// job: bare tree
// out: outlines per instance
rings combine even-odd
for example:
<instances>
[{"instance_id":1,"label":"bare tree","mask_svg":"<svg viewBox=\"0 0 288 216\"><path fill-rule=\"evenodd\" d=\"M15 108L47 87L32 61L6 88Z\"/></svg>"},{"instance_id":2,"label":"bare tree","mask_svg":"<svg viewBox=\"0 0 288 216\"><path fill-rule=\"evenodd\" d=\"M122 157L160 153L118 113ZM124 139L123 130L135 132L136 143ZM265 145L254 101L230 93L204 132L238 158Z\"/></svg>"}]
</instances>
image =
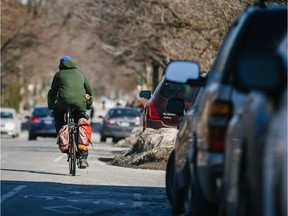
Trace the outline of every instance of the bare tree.
<instances>
[{"instance_id":1,"label":"bare tree","mask_svg":"<svg viewBox=\"0 0 288 216\"><path fill-rule=\"evenodd\" d=\"M85 0L81 1L75 0L28 0L26 5L21 5L19 0L3 0L2 5L1 72L2 90L9 86L9 76L19 77L19 71L22 71L27 83L39 76L45 77L58 71L59 58L63 55L70 55L74 59L78 66L87 76L94 87L95 93L98 96L105 94L117 96L120 92L127 93L136 86L138 80L144 77L146 65L156 60L163 66L172 59L184 59L198 61L203 70L209 71L210 66L216 55L220 45L234 19L247 7L253 4L254 0L217 0L213 1L207 0L143 0L139 1L131 0ZM285 1L276 1L277 4L285 4Z\"/></svg>"},{"instance_id":2,"label":"bare tree","mask_svg":"<svg viewBox=\"0 0 288 216\"><path fill-rule=\"evenodd\" d=\"M19 84L20 79L24 77L24 70L27 69L25 75L28 76L32 74L28 71L30 70L32 65L28 62L30 61L25 62L25 57L28 57L31 52L31 49L35 49L39 43L38 33L40 32L39 25L40 27L40 17L30 13L20 2L21 1L2 1L1 8L2 17L1 24L1 81L1 105L11 106L16 106L13 101L11 105L11 97L15 99L20 98L19 93L15 95L15 91L11 92L11 84L13 84L15 89L19 88Z\"/></svg>"}]
</instances>

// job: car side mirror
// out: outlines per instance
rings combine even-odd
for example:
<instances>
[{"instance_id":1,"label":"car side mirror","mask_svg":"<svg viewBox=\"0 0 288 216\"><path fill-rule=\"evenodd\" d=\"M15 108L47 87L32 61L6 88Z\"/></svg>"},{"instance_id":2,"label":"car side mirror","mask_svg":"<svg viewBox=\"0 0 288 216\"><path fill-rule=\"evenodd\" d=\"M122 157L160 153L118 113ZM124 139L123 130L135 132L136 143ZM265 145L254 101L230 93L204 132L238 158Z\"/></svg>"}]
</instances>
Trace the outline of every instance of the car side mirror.
<instances>
[{"instance_id":1,"label":"car side mirror","mask_svg":"<svg viewBox=\"0 0 288 216\"><path fill-rule=\"evenodd\" d=\"M150 99L152 94L150 90L142 90L142 92L141 90L139 94L140 98L143 98L149 100Z\"/></svg>"},{"instance_id":2,"label":"car side mirror","mask_svg":"<svg viewBox=\"0 0 288 216\"><path fill-rule=\"evenodd\" d=\"M168 63L166 67L164 72L165 76L165 78L167 81L179 83L188 83L192 81L196 81L200 79L200 67L198 63L191 61L170 61L172 62Z\"/></svg>"},{"instance_id":3,"label":"car side mirror","mask_svg":"<svg viewBox=\"0 0 288 216\"><path fill-rule=\"evenodd\" d=\"M185 104L183 99L175 98L171 98L173 99L169 99L167 104L166 108L169 112L177 114L181 116L185 115L184 114Z\"/></svg>"}]
</instances>

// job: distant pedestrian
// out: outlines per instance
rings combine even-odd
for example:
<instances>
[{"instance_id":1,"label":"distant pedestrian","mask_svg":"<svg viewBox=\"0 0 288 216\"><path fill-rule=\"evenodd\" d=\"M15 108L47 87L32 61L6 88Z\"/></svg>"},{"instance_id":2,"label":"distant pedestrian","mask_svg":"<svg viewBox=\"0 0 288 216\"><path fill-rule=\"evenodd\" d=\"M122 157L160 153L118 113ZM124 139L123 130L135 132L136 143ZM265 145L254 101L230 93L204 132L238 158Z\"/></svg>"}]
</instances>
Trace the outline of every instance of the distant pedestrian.
<instances>
[{"instance_id":1,"label":"distant pedestrian","mask_svg":"<svg viewBox=\"0 0 288 216\"><path fill-rule=\"evenodd\" d=\"M102 107L104 111L106 108L105 106L106 102L104 99L102 102Z\"/></svg>"},{"instance_id":2,"label":"distant pedestrian","mask_svg":"<svg viewBox=\"0 0 288 216\"><path fill-rule=\"evenodd\" d=\"M92 122L94 115L94 108L93 105L90 111L90 118Z\"/></svg>"}]
</instances>

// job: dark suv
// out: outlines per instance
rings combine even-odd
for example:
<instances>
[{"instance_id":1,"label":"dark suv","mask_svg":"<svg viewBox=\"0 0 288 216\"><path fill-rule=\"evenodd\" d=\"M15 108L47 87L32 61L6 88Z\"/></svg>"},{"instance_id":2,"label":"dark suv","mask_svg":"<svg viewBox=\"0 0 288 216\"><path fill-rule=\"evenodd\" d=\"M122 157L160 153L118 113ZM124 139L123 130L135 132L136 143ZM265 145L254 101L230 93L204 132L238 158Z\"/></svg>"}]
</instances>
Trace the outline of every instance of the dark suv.
<instances>
[{"instance_id":1,"label":"dark suv","mask_svg":"<svg viewBox=\"0 0 288 216\"><path fill-rule=\"evenodd\" d=\"M238 69L242 66L241 62L249 61L250 57L273 52L277 43L287 28L287 6L273 6L269 7L261 6L253 6L244 11L236 20L230 29L219 51L208 75L206 84L201 95L201 99L198 105L193 112L193 120L189 123L191 137L187 138L178 138L179 141L183 139L184 143L175 144L183 146L189 145L188 164L181 165L184 167L189 167L189 173L185 175L189 180L190 184L188 186L184 184L176 184L177 190L181 192L181 202L175 203L176 214L181 214L183 211L192 213L194 215L217 215L218 207L221 194L226 133L228 125L232 116L243 108L247 101L248 92L239 90L236 87L239 76ZM175 168L179 162L181 152L176 150L182 148L175 147ZM187 136L186 132L177 136ZM260 75L253 79L261 79L261 73ZM179 170L175 169L176 177L178 174ZM253 61L251 65L253 71Z\"/></svg>"},{"instance_id":2,"label":"dark suv","mask_svg":"<svg viewBox=\"0 0 288 216\"><path fill-rule=\"evenodd\" d=\"M278 47L276 42L274 50L262 51L256 55L248 55L239 60L239 76L237 89L249 92L248 99L242 110L235 114L230 122L226 139L225 164L223 192L223 196L221 200L222 215L252 215L287 215L287 199L285 211L284 206L283 191L287 194L287 187L281 189L281 179L285 173L287 174L287 165L284 161L288 151L284 152L287 147L287 93L285 96L287 85L287 57L287 37L282 40L286 43L281 43L285 48L286 57L281 58L278 52Z\"/></svg>"},{"instance_id":3,"label":"dark suv","mask_svg":"<svg viewBox=\"0 0 288 216\"><path fill-rule=\"evenodd\" d=\"M43 107L35 107L30 118L29 117L28 127L28 131L29 135L28 139L31 140L36 140L38 136L39 137L56 137L57 135L55 127L55 121L52 112L48 109L49 108L45 106Z\"/></svg>"}]
</instances>

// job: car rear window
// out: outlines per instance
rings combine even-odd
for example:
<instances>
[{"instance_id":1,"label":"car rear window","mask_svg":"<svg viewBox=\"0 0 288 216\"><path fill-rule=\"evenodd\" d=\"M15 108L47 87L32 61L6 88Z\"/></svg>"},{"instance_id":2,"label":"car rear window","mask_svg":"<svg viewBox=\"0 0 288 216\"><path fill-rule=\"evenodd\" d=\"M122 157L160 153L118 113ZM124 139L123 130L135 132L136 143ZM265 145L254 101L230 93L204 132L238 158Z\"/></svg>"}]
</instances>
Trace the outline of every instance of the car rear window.
<instances>
[{"instance_id":1,"label":"car rear window","mask_svg":"<svg viewBox=\"0 0 288 216\"><path fill-rule=\"evenodd\" d=\"M52 116L52 112L47 108L35 108L35 110L33 112L33 116L44 117L48 116Z\"/></svg>"},{"instance_id":2,"label":"car rear window","mask_svg":"<svg viewBox=\"0 0 288 216\"><path fill-rule=\"evenodd\" d=\"M274 51L275 47L286 31L287 27L287 10L264 10L252 14L246 21L238 35L236 40L234 49L231 50L230 57L226 59L227 61L227 66L224 70L225 75L223 79L224 83L232 83L234 80L234 73L230 71L235 71L236 62L240 56L246 55L246 54L258 52L261 53L269 53ZM217 71L221 71L221 68L217 68L216 72ZM219 61L219 65L222 65L221 61Z\"/></svg>"},{"instance_id":3,"label":"car rear window","mask_svg":"<svg viewBox=\"0 0 288 216\"><path fill-rule=\"evenodd\" d=\"M265 13L265 11L262 13L256 13L247 26L246 31L243 35L242 41L246 41L240 45L242 50L254 48L259 48L263 49L264 47L267 49L274 50L275 46L278 44L279 40L283 35L286 31L287 27L287 16L286 12L282 11L274 11L274 13Z\"/></svg>"},{"instance_id":4,"label":"car rear window","mask_svg":"<svg viewBox=\"0 0 288 216\"><path fill-rule=\"evenodd\" d=\"M119 117L126 116L135 117L140 116L140 114L137 110L125 109L113 109L109 111L109 116L114 117Z\"/></svg>"},{"instance_id":5,"label":"car rear window","mask_svg":"<svg viewBox=\"0 0 288 216\"><path fill-rule=\"evenodd\" d=\"M10 112L1 112L1 119L13 119L13 114Z\"/></svg>"},{"instance_id":6,"label":"car rear window","mask_svg":"<svg viewBox=\"0 0 288 216\"><path fill-rule=\"evenodd\" d=\"M188 102L193 100L197 94L199 87L192 86L188 84L184 84L169 82L165 82L162 86L160 92L162 96L169 99L174 98L180 98L184 99L184 101Z\"/></svg>"}]
</instances>

